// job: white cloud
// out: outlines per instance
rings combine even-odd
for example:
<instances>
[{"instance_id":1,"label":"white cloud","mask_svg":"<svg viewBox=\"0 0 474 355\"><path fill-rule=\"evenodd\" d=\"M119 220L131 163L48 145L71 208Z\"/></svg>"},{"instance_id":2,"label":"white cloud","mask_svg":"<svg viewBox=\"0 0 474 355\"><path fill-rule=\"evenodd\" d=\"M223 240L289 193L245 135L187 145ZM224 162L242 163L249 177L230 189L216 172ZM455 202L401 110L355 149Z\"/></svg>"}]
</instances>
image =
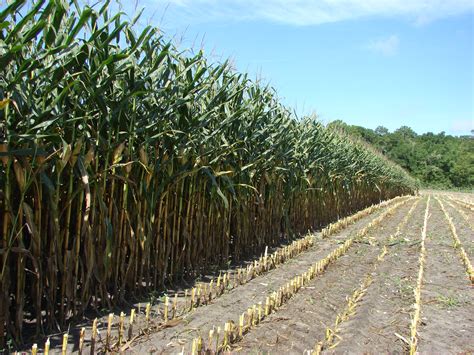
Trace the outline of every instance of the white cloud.
<instances>
[{"instance_id":1,"label":"white cloud","mask_svg":"<svg viewBox=\"0 0 474 355\"><path fill-rule=\"evenodd\" d=\"M173 16L173 20L188 21L194 23L214 21L224 21L263 20L300 26L342 21L365 17L404 17L418 25L428 23L437 19L474 11L474 1L469 0L338 0L142 0L153 7L170 5L168 9L169 16Z\"/></svg>"},{"instance_id":2,"label":"white cloud","mask_svg":"<svg viewBox=\"0 0 474 355\"><path fill-rule=\"evenodd\" d=\"M399 43L400 43L399 39L397 35L391 35L391 36L373 41L368 45L368 49L386 56L391 56L397 53L399 48Z\"/></svg>"}]
</instances>

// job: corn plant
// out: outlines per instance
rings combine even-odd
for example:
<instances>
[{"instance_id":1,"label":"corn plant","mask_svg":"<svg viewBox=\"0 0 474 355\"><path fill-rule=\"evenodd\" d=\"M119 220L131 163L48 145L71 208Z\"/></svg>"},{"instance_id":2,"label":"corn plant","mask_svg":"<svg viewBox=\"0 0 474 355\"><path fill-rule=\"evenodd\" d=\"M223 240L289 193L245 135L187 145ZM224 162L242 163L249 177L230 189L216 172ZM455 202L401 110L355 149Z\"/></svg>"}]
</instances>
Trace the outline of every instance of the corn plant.
<instances>
[{"instance_id":1,"label":"corn plant","mask_svg":"<svg viewBox=\"0 0 474 355\"><path fill-rule=\"evenodd\" d=\"M260 253L264 247L320 227L379 201L414 192L418 186L404 171L364 146L327 129L314 118L297 119L279 100L274 90L236 72L226 63L208 63L203 52L181 51L166 40L156 28L136 26L139 16L132 18L109 10L110 0L93 6L82 6L75 0L13 0L0 11L0 228L2 232L0 263L0 343L4 344L7 337L20 344L26 316L38 335L67 325L70 320L81 317L87 308L108 308L123 303L127 298L149 292L185 275L195 275L207 267L237 260L249 253Z\"/></svg>"}]
</instances>

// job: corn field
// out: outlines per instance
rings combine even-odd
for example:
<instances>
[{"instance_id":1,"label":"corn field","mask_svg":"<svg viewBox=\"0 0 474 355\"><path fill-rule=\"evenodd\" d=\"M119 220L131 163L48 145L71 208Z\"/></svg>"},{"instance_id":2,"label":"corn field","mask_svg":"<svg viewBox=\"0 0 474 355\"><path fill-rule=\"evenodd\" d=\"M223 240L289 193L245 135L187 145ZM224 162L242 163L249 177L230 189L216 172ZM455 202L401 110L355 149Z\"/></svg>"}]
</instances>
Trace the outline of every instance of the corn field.
<instances>
[{"instance_id":1,"label":"corn field","mask_svg":"<svg viewBox=\"0 0 474 355\"><path fill-rule=\"evenodd\" d=\"M241 260L245 255L259 253L268 245L274 245L320 227L380 201L417 191L417 184L403 170L368 148L323 126L314 118L298 118L280 102L274 90L237 72L227 63L209 63L201 51L183 51L173 46L156 28L136 25L140 15L133 18L109 10L109 1L85 8L74 0L25 1L15 0L2 7L0 14L0 210L1 250L0 341L3 345L9 338L20 344L25 323L34 324L36 335L65 327L71 319L80 319L87 309L111 308L186 276L198 274L207 268Z\"/></svg>"}]
</instances>

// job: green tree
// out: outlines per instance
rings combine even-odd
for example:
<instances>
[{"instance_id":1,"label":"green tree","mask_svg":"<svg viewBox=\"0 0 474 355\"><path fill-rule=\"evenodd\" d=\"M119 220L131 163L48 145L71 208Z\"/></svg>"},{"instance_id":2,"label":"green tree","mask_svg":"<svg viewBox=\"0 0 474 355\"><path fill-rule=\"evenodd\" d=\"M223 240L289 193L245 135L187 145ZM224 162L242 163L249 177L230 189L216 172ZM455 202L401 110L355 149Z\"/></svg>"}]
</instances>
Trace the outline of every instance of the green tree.
<instances>
[{"instance_id":1,"label":"green tree","mask_svg":"<svg viewBox=\"0 0 474 355\"><path fill-rule=\"evenodd\" d=\"M413 176L417 178L427 187L441 187L472 188L474 184L474 136L470 135L455 137L442 132L435 134L430 132L419 135L411 128L407 126L403 126L391 133L386 127L379 126L374 130L358 126L349 125L339 120L332 123L335 127L355 137L371 144L378 150L389 158L403 167ZM474 129L470 132L474 134Z\"/></svg>"}]
</instances>

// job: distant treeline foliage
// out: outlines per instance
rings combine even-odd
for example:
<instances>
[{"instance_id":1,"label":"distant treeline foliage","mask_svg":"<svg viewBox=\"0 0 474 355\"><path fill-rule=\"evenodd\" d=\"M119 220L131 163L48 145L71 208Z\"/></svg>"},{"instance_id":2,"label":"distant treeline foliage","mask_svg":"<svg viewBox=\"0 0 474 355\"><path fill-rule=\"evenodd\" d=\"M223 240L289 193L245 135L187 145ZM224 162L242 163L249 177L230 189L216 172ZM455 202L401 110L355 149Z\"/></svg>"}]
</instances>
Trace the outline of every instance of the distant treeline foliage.
<instances>
[{"instance_id":1,"label":"distant treeline foliage","mask_svg":"<svg viewBox=\"0 0 474 355\"><path fill-rule=\"evenodd\" d=\"M419 135L409 127L403 126L393 132L382 126L378 127L374 130L358 126L349 125L339 120L330 123L330 126L339 128L353 136L365 140L389 158L403 167L413 176L419 179L425 187L464 188L474 188L474 135L456 136L447 135L443 132L436 134L430 132Z\"/></svg>"}]
</instances>

